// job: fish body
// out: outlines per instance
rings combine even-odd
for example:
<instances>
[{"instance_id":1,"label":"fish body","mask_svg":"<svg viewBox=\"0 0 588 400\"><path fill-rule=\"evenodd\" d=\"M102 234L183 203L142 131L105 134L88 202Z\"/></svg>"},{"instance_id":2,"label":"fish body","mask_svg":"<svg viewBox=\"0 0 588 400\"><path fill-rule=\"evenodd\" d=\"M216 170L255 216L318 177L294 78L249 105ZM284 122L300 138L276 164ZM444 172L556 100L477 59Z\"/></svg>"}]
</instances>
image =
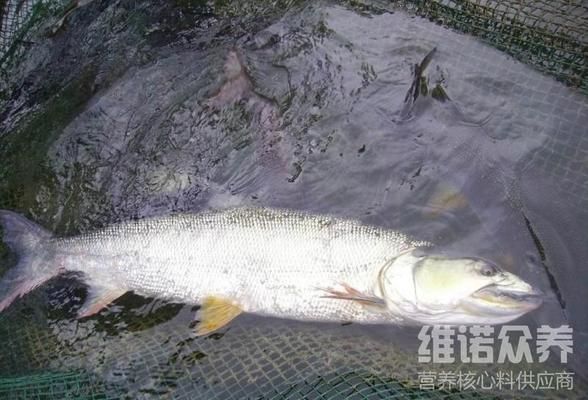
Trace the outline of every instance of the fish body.
<instances>
[{"instance_id":1,"label":"fish body","mask_svg":"<svg viewBox=\"0 0 588 400\"><path fill-rule=\"evenodd\" d=\"M539 306L540 296L529 284L485 261L469 257L453 259L416 252L417 248L429 247L429 243L415 240L400 232L364 224L359 221L287 210L260 208L239 208L198 214L179 214L125 222L74 237L59 238L16 213L0 210L0 222L4 231L4 240L19 256L18 264L7 272L0 281L0 313L18 298L59 274L74 271L88 284L88 297L78 312L79 317L90 317L129 290L141 295L177 302L201 305L197 334L207 334L225 325L242 312L308 321L410 324L438 323L451 324L500 323L511 320Z\"/></svg>"},{"instance_id":2,"label":"fish body","mask_svg":"<svg viewBox=\"0 0 588 400\"><path fill-rule=\"evenodd\" d=\"M323 297L325 288L334 287L344 282L362 292L372 292L375 279L385 262L403 251L424 243L415 242L400 233L361 224L355 221L325 216L309 215L292 211L263 209L237 209L232 211L176 215L130 222L112 226L89 234L71 238L51 240L48 244L55 255L55 262L66 270L83 272L91 287L99 285L129 290L142 295L185 303L200 304L206 297L215 296L231 299L244 311L265 315L303 320L375 322L388 322L389 317L367 311L361 304L334 300Z\"/></svg>"}]
</instances>

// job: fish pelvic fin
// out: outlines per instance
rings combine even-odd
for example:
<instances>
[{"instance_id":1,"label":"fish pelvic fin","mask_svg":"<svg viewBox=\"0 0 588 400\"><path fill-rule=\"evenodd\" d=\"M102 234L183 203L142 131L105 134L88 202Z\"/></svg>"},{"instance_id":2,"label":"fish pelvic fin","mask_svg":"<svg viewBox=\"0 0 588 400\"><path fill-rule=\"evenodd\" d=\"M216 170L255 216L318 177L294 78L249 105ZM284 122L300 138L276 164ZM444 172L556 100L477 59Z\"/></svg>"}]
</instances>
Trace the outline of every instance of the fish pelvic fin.
<instances>
[{"instance_id":1,"label":"fish pelvic fin","mask_svg":"<svg viewBox=\"0 0 588 400\"><path fill-rule=\"evenodd\" d=\"M0 226L3 232L2 241L17 255L18 261L16 265L8 270L0 279L0 312L8 308L12 302L38 287L62 271L48 247L47 241L51 238L51 234L39 225L35 224L19 214L5 210L0 210Z\"/></svg>"},{"instance_id":2,"label":"fish pelvic fin","mask_svg":"<svg viewBox=\"0 0 588 400\"><path fill-rule=\"evenodd\" d=\"M211 296L205 298L198 313L199 322L196 326L196 336L202 336L210 334L226 325L236 317L242 313L242 309L232 301L221 297Z\"/></svg>"},{"instance_id":3,"label":"fish pelvic fin","mask_svg":"<svg viewBox=\"0 0 588 400\"><path fill-rule=\"evenodd\" d=\"M84 303L77 313L77 319L85 318L94 315L118 298L127 292L127 289L115 288L109 288L94 286L88 290L88 295Z\"/></svg>"},{"instance_id":4,"label":"fish pelvic fin","mask_svg":"<svg viewBox=\"0 0 588 400\"><path fill-rule=\"evenodd\" d=\"M381 298L376 296L364 293L344 283L340 284L343 290L339 290L331 288L325 289L321 289L328 294L320 297L324 298L339 299L344 300L348 300L356 302L361 304L365 306L376 307L385 307L386 305L385 301Z\"/></svg>"}]
</instances>

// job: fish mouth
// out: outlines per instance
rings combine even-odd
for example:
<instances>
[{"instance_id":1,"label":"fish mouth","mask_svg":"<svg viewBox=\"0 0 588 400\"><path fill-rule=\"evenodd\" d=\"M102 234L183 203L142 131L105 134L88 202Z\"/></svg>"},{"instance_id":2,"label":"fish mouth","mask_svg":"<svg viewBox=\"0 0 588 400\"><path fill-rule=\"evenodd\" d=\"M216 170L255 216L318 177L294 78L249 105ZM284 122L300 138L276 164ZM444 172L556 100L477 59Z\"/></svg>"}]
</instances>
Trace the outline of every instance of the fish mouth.
<instances>
[{"instance_id":1,"label":"fish mouth","mask_svg":"<svg viewBox=\"0 0 588 400\"><path fill-rule=\"evenodd\" d=\"M490 284L476 291L470 296L475 302L490 308L507 312L529 312L539 307L543 303L544 294L531 286L526 284L524 288L513 285Z\"/></svg>"}]
</instances>

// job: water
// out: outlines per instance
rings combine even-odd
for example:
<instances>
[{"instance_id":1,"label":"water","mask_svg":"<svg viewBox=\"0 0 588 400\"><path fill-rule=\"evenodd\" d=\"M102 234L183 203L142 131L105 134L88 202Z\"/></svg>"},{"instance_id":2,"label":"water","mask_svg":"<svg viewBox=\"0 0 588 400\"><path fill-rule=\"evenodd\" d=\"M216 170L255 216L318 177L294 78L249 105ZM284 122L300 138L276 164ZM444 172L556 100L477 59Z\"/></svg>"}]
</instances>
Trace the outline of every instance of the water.
<instances>
[{"instance_id":1,"label":"water","mask_svg":"<svg viewBox=\"0 0 588 400\"><path fill-rule=\"evenodd\" d=\"M59 234L73 234L120 220L179 211L192 211L246 204L292 208L360 219L368 223L394 228L435 243L445 252L487 257L542 289L549 296L544 306L520 321L531 326L571 324L575 328L573 366L579 397L586 378L588 320L584 310L588 280L583 272L588 196L588 141L581 136L588 121L588 99L476 40L399 11L367 14L328 3L287 3L279 14L251 2L239 18L229 6L216 14L200 3L146 6L124 2L121 7L93 3L73 15L65 33L39 40L25 62L24 72L11 78L29 89L13 93L4 112L0 206L25 212ZM111 392L147 398L164 394L180 398L233 398L280 393L297 382L351 371L414 381L423 367L416 362L417 330L405 328L316 325L244 316L234 321L226 332L200 339L192 338L193 308L127 295L95 318L76 322L74 315L86 293L81 285L70 279L56 281L23 299L0 318L2 343L0 377L42 371L84 371ZM248 70L255 94L225 107L211 107L209 100L223 88L226 57L235 50ZM403 101L412 81L412 68L433 48L438 49L426 71L431 89L439 83L450 98L445 101L421 95L409 111ZM51 98L50 85L67 86L61 97ZM31 110L50 110L36 121ZM9 354L8 348L22 349L22 355Z\"/></svg>"}]
</instances>

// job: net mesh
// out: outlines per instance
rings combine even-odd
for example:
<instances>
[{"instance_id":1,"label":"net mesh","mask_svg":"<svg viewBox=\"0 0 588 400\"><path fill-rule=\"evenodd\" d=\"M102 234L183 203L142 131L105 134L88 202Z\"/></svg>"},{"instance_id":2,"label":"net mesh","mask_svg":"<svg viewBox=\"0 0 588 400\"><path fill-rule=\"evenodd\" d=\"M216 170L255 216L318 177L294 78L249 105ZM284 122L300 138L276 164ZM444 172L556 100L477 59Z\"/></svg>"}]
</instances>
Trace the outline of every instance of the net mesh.
<instances>
[{"instance_id":1,"label":"net mesh","mask_svg":"<svg viewBox=\"0 0 588 400\"><path fill-rule=\"evenodd\" d=\"M33 9L35 4L39 3L38 0L34 0L12 1L8 0L1 3L2 7L1 11L0 48L0 60L4 61L11 49L17 47L17 42L19 38L26 33L26 29L33 16Z\"/></svg>"},{"instance_id":2,"label":"net mesh","mask_svg":"<svg viewBox=\"0 0 588 400\"><path fill-rule=\"evenodd\" d=\"M432 21L481 38L501 50L539 69L552 75L569 85L581 88L584 92L588 91L588 6L583 0L565 1L531 1L451 0L417 1L392 2L418 15L428 18ZM2 23L0 31L0 60L4 61L7 55L14 51L34 15L35 5L39 14L44 14L40 6L48 7L55 12L65 9L68 4L64 1L18 0L5 0L2 9ZM361 1L351 1L351 3L361 3Z\"/></svg>"},{"instance_id":3,"label":"net mesh","mask_svg":"<svg viewBox=\"0 0 588 400\"><path fill-rule=\"evenodd\" d=\"M102 400L120 398L118 397L110 397L105 394L103 388L92 382L88 376L82 373L69 372L67 373L43 373L36 375L25 375L20 377L0 379L0 398L19 400L32 399L91 399Z\"/></svg>"},{"instance_id":4,"label":"net mesh","mask_svg":"<svg viewBox=\"0 0 588 400\"><path fill-rule=\"evenodd\" d=\"M83 323L72 320L66 309L63 315L47 315L43 303L55 308L66 298L76 297L74 292L65 293L57 299L46 299L45 295L56 290L49 288L26 298L19 306L0 316L0 398L13 399L111 399L123 397L154 397L173 394L173 398L243 398L294 399L312 398L339 399L429 398L434 399L496 398L494 394L451 391L421 391L414 386L419 366L414 365L414 351L408 352L369 337L342 334L336 329L299 325L294 329L286 323L257 324L253 321L238 321L219 342L213 336L207 341L194 341L189 326L191 311L175 306L164 306L149 315L149 326L141 314L127 316L124 322L128 332L121 333L115 328L120 321L109 315ZM568 84L588 93L588 6L582 1L554 2L542 1L401 1L398 6L445 26L477 36L501 50ZM582 112L582 100L562 99L569 113L559 117L557 134L529 161L555 177L566 176L560 187L581 205L588 205L588 165L579 165L569 154L588 153L588 140L575 134L575 126L588 122ZM2 67L16 58L26 47L27 29L45 15L49 6L54 10L65 10L66 3L22 0L7 0L1 9L0 60ZM350 1L355 7L375 7L386 2L366 2ZM97 330L106 333L98 338L84 338L84 332ZM87 364L102 366L102 371L87 372ZM59 361L50 356L59 353ZM325 370L333 371L323 376Z\"/></svg>"},{"instance_id":5,"label":"net mesh","mask_svg":"<svg viewBox=\"0 0 588 400\"><path fill-rule=\"evenodd\" d=\"M588 25L588 6L582 1L561 2L535 1L456 1L447 0L443 1L425 1L407 2L407 7L418 14L429 18L433 21L466 33L480 37L497 48L540 70L551 74L569 85L588 90L588 67L587 63L588 39L586 32Z\"/></svg>"},{"instance_id":6,"label":"net mesh","mask_svg":"<svg viewBox=\"0 0 588 400\"><path fill-rule=\"evenodd\" d=\"M120 398L125 395L131 398L170 396L177 399L205 398L210 399L303 399L308 398L331 399L366 399L399 398L454 399L467 398L494 399L496 395L473 392L463 393L456 390L420 390L414 379L418 368L413 357L392 343L332 326L318 328L312 325L291 326L288 322L276 321L260 324L253 318L240 319L224 334L215 334L208 340L194 340L187 322L177 306L164 308L151 312L148 319L138 314L126 317L125 322L131 332L102 334L85 337L84 332L100 332L110 324L116 325L117 314L104 314L97 320L81 323L71 319L69 310L59 316L60 320L45 319L42 304L48 300L52 307L63 300L62 296L75 294L67 289L53 299L47 299L43 293L37 293L10 311L0 322L0 398L55 399L101 399ZM84 371L87 364L92 364L92 374ZM55 293L55 287L46 291Z\"/></svg>"},{"instance_id":7,"label":"net mesh","mask_svg":"<svg viewBox=\"0 0 588 400\"><path fill-rule=\"evenodd\" d=\"M421 390L416 378L418 373L452 372L490 377L495 366L477 366L470 364L429 364L425 367L415 361L416 348L407 349L390 337L415 336L415 332L383 332L385 339L373 334L373 330L360 327L320 326L276 320L259 320L251 316L240 317L229 330L202 340L193 337L189 324L192 313L188 307L146 303L139 296L127 295L120 301L137 307L125 307L123 313L106 311L92 320L81 322L72 317L79 302L75 281L65 288L50 287L32 294L10 309L0 320L0 398L66 399L159 398L168 396L177 399L306 399L310 398L327 399L497 399L499 395L493 391L463 391L450 385L444 390ZM564 392L567 398L579 397L586 385L578 379L574 390ZM550 367L544 364L536 367L524 363L515 367L523 371L541 372ZM148 316L144 316L145 306L151 309ZM65 299L75 299L64 307ZM538 393L536 398L545 398L544 394ZM530 400L536 396L526 395Z\"/></svg>"},{"instance_id":8,"label":"net mesh","mask_svg":"<svg viewBox=\"0 0 588 400\"><path fill-rule=\"evenodd\" d=\"M11 45L17 33L24 26L31 14L33 6L35 2L34 0L28 1L2 1L2 14L0 34L0 55L4 56L8 49Z\"/></svg>"}]
</instances>

